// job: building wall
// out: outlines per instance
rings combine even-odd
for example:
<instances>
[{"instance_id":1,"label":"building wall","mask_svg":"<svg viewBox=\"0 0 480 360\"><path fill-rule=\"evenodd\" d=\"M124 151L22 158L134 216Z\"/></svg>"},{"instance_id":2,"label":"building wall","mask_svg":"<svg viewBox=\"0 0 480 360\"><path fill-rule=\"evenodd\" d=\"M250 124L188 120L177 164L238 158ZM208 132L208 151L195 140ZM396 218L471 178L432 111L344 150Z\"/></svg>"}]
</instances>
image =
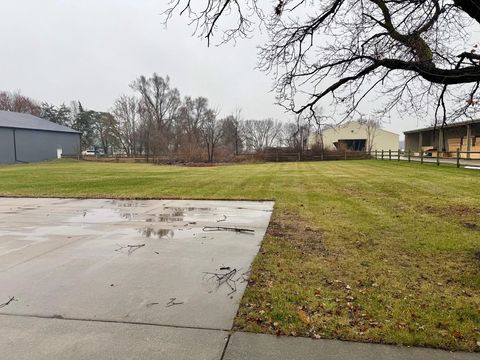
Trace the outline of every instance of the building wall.
<instances>
[{"instance_id":1,"label":"building wall","mask_svg":"<svg viewBox=\"0 0 480 360\"><path fill-rule=\"evenodd\" d=\"M16 150L17 162L35 162L57 158L57 149L62 148L63 155L77 155L80 150L80 138L79 134L71 133L53 132L22 129L15 129ZM5 133L9 132L11 140L9 144L4 146L0 139L1 149L12 155L14 154L13 139L13 129L3 129ZM3 163L15 163L15 156L6 156L0 155L0 158Z\"/></svg>"},{"instance_id":2,"label":"building wall","mask_svg":"<svg viewBox=\"0 0 480 360\"><path fill-rule=\"evenodd\" d=\"M368 141L368 134L367 127L356 122L351 122L332 128L325 129L322 134L324 147L326 149L335 149L334 143L340 140L354 140L365 139ZM387 131L382 129L377 129L373 141L372 150L398 150L399 146L399 135ZM314 143L316 139L312 139L311 143ZM369 144L367 143L367 149L369 148Z\"/></svg>"},{"instance_id":3,"label":"building wall","mask_svg":"<svg viewBox=\"0 0 480 360\"><path fill-rule=\"evenodd\" d=\"M417 153L421 151L423 147L430 147L434 149L440 148L450 152L456 151L457 146L450 148L449 144L450 140L463 138L463 139L466 144L467 129L467 125L460 125L458 126L445 128L441 131L438 127L435 131L431 130L427 130L421 131L422 137L422 142L420 145L420 131L405 134L405 150ZM480 135L480 124L470 124L471 132L471 137L474 138Z\"/></svg>"},{"instance_id":4,"label":"building wall","mask_svg":"<svg viewBox=\"0 0 480 360\"><path fill-rule=\"evenodd\" d=\"M14 157L13 134L13 130L6 128L0 128L0 164L7 164L14 163L15 157Z\"/></svg>"}]
</instances>

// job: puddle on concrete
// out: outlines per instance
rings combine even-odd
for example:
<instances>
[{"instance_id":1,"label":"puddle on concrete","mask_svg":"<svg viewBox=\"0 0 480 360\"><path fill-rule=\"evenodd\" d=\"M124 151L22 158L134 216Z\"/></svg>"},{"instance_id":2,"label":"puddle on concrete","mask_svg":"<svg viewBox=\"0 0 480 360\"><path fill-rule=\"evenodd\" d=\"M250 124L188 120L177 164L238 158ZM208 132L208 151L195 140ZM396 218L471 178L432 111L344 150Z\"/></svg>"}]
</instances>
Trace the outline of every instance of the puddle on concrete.
<instances>
[{"instance_id":1,"label":"puddle on concrete","mask_svg":"<svg viewBox=\"0 0 480 360\"><path fill-rule=\"evenodd\" d=\"M146 222L160 222L165 223L180 222L184 221L183 214L183 213L179 216L178 217L178 213L174 214L161 214L155 215L151 214L147 214L148 218L145 219Z\"/></svg>"},{"instance_id":2,"label":"puddle on concrete","mask_svg":"<svg viewBox=\"0 0 480 360\"><path fill-rule=\"evenodd\" d=\"M17 228L10 227L7 223L0 227L0 239L15 241L7 246L10 250L49 240L53 236L59 241L80 237L94 238L106 243L120 239L126 242L142 241L142 237L153 241L174 239L181 244L183 239L190 241L195 238L203 244L206 239L213 239L213 234L207 236L202 230L205 224L218 225L225 225L233 218L235 224L238 220L228 207L212 207L205 203L198 206L185 202L181 203L176 206L164 206L172 202L164 202L116 200L57 200L55 207L48 203L42 208L41 206L20 204L3 208L3 213L17 214L21 220ZM248 217L239 220L250 222ZM246 211L248 207L236 206ZM37 224L33 228L30 224Z\"/></svg>"},{"instance_id":3,"label":"puddle on concrete","mask_svg":"<svg viewBox=\"0 0 480 360\"><path fill-rule=\"evenodd\" d=\"M151 223L156 222L167 223L180 222L184 221L184 212L175 210L170 213L153 214L149 213L126 212L118 208L96 208L92 209L79 210L77 215L71 217L66 221L74 223L105 223L129 221L134 221L147 222Z\"/></svg>"},{"instance_id":4,"label":"puddle on concrete","mask_svg":"<svg viewBox=\"0 0 480 360\"><path fill-rule=\"evenodd\" d=\"M143 228L137 229L139 233L143 236L147 238L156 238L160 239L165 238L173 238L174 236L175 231L171 229L156 229L149 227L145 228Z\"/></svg>"},{"instance_id":5,"label":"puddle on concrete","mask_svg":"<svg viewBox=\"0 0 480 360\"><path fill-rule=\"evenodd\" d=\"M143 201L135 200L111 200L110 203L115 206L123 208L131 208L142 207L146 207L150 206L149 204Z\"/></svg>"},{"instance_id":6,"label":"puddle on concrete","mask_svg":"<svg viewBox=\"0 0 480 360\"><path fill-rule=\"evenodd\" d=\"M93 209L87 209L79 211L79 214L68 219L67 218L67 222L76 223L80 222L87 223L106 223L122 221L122 219L126 219L127 217L122 216L120 212L113 209L105 208L95 208Z\"/></svg>"},{"instance_id":7,"label":"puddle on concrete","mask_svg":"<svg viewBox=\"0 0 480 360\"><path fill-rule=\"evenodd\" d=\"M50 236L64 236L68 238L75 236L84 236L100 234L100 231L88 228L83 228L75 227L64 225L57 225L53 226L24 227L17 229L0 229L0 236L4 236L6 237L13 236L22 237L29 240L48 240Z\"/></svg>"},{"instance_id":8,"label":"puddle on concrete","mask_svg":"<svg viewBox=\"0 0 480 360\"><path fill-rule=\"evenodd\" d=\"M9 210L1 211L0 214L17 214L26 211L37 210L38 208L39 207L35 207L17 206L19 207L14 207L7 209Z\"/></svg>"},{"instance_id":9,"label":"puddle on concrete","mask_svg":"<svg viewBox=\"0 0 480 360\"><path fill-rule=\"evenodd\" d=\"M208 212L213 210L212 208L204 207L167 207L169 206L163 208L167 209L171 209L175 212L188 212L201 211Z\"/></svg>"}]
</instances>

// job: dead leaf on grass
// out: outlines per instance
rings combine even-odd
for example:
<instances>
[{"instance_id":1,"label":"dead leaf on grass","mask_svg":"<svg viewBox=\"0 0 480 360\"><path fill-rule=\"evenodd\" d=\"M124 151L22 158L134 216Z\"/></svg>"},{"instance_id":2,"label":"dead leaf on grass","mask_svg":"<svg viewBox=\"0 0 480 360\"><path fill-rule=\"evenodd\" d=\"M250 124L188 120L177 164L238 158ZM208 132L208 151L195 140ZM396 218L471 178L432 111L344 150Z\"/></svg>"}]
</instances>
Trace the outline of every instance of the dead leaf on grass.
<instances>
[{"instance_id":1,"label":"dead leaf on grass","mask_svg":"<svg viewBox=\"0 0 480 360\"><path fill-rule=\"evenodd\" d=\"M303 309L299 309L297 312L298 315L301 321L305 324L310 324L311 320L309 316Z\"/></svg>"}]
</instances>

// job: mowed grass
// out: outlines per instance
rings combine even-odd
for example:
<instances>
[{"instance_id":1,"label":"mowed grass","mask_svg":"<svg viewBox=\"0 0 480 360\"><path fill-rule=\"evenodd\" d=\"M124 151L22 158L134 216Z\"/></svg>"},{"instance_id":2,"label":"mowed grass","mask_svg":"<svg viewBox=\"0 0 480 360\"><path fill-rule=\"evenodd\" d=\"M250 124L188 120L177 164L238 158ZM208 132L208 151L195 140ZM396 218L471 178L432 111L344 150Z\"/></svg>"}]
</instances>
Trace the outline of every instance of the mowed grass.
<instances>
[{"instance_id":1,"label":"mowed grass","mask_svg":"<svg viewBox=\"0 0 480 360\"><path fill-rule=\"evenodd\" d=\"M437 166L367 160L359 161L254 164L192 168L141 164L114 164L68 161L0 167L0 195L127 198L255 199L274 199L276 204L269 230L253 266L251 278L235 322L235 329L257 332L436 347L454 350L477 351L480 338L480 172Z\"/></svg>"}]
</instances>

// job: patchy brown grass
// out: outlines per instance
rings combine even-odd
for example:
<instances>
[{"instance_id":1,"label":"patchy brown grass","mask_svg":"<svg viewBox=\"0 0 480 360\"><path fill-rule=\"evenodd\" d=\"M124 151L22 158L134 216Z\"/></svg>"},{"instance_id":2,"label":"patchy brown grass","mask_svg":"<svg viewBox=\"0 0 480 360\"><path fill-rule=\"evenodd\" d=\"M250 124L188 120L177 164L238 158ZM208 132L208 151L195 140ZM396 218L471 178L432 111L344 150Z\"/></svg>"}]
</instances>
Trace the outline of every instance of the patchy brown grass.
<instances>
[{"instance_id":1,"label":"patchy brown grass","mask_svg":"<svg viewBox=\"0 0 480 360\"><path fill-rule=\"evenodd\" d=\"M480 337L480 281L478 275L480 256L478 252L472 252L470 257L458 257L443 253L429 254L415 250L400 250L372 237L367 233L357 233L345 238L343 247L338 240L332 241L320 230L313 228L296 214L288 212L274 215L260 253L255 262L251 279L236 321L236 329L274 334L413 345L431 346L448 349L478 350L476 343Z\"/></svg>"},{"instance_id":2,"label":"patchy brown grass","mask_svg":"<svg viewBox=\"0 0 480 360\"><path fill-rule=\"evenodd\" d=\"M452 205L444 207L427 206L423 207L423 210L428 213L446 217L452 217L454 216L462 218L465 217L475 217L480 216L480 207L473 207L458 205Z\"/></svg>"},{"instance_id":3,"label":"patchy brown grass","mask_svg":"<svg viewBox=\"0 0 480 360\"><path fill-rule=\"evenodd\" d=\"M423 210L433 215L441 217L447 221L452 220L457 220L461 224L468 229L475 231L480 231L480 207L473 207L453 205L454 206L440 207L427 206L423 208Z\"/></svg>"}]
</instances>

